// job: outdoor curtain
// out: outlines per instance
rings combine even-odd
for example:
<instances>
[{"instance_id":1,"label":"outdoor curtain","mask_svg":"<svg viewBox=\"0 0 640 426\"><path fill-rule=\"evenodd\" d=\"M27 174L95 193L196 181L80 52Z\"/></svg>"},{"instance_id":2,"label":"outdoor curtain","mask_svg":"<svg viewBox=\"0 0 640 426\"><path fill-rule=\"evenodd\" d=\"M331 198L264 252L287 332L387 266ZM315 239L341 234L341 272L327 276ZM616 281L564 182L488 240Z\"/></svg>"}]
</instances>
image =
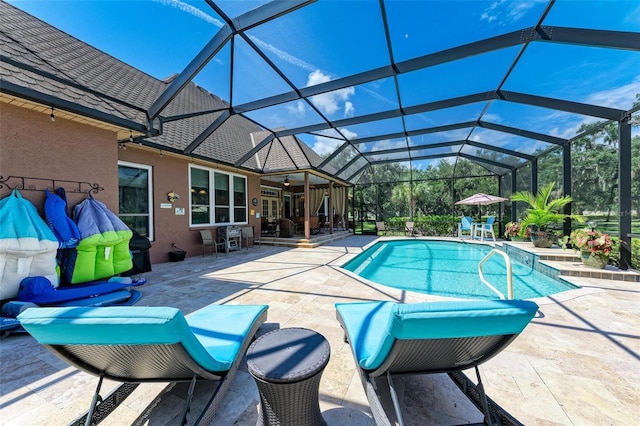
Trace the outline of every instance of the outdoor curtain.
<instances>
[{"instance_id":1,"label":"outdoor curtain","mask_svg":"<svg viewBox=\"0 0 640 426\"><path fill-rule=\"evenodd\" d=\"M335 209L336 213L342 217L344 215L345 203L345 192L346 188L342 187L338 188L333 188L333 205Z\"/></svg>"},{"instance_id":2,"label":"outdoor curtain","mask_svg":"<svg viewBox=\"0 0 640 426\"><path fill-rule=\"evenodd\" d=\"M317 215L318 210L322 205L324 201L325 191L324 189L309 189L310 199L309 198L310 205L310 211L311 215Z\"/></svg>"}]
</instances>

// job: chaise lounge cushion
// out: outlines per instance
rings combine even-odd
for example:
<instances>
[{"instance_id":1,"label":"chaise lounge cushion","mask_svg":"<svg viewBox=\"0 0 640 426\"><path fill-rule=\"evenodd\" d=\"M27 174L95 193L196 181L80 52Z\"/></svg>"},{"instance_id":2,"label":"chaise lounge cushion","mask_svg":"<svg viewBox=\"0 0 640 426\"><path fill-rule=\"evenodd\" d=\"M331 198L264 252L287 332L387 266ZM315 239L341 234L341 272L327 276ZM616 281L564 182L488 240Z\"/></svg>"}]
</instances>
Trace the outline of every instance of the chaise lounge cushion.
<instances>
[{"instance_id":1,"label":"chaise lounge cushion","mask_svg":"<svg viewBox=\"0 0 640 426\"><path fill-rule=\"evenodd\" d=\"M266 305L218 305L212 304L184 317L179 309L168 307L74 307L29 309L19 315L20 324L43 345L67 345L72 344L95 345L157 345L181 343L190 356L203 368L211 372L223 372L229 370L240 350L243 340L261 314L268 309Z\"/></svg>"},{"instance_id":2,"label":"chaise lounge cushion","mask_svg":"<svg viewBox=\"0 0 640 426\"><path fill-rule=\"evenodd\" d=\"M498 335L518 334L525 328L539 307L533 302L517 300L488 300L486 301L454 301L408 304L401 304L390 302L339 303L335 307L352 345L360 368L371 370L378 368L387 357L395 339L436 339Z\"/></svg>"}]
</instances>

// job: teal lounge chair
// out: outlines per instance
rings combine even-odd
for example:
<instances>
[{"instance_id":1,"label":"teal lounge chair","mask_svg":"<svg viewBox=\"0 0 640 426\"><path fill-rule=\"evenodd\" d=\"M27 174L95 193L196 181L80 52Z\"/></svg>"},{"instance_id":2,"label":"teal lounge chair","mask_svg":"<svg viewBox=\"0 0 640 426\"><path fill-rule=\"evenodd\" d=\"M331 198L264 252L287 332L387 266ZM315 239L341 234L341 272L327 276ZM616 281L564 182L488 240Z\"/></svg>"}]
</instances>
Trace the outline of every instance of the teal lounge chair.
<instances>
[{"instance_id":1,"label":"teal lounge chair","mask_svg":"<svg viewBox=\"0 0 640 426\"><path fill-rule=\"evenodd\" d=\"M403 425L402 413L393 384L393 377L405 374L426 374L446 372L485 415L485 424L493 424L498 420L504 422L498 424L519 424L485 396L479 372L478 366L496 355L512 342L537 313L538 305L529 301L501 300L482 301L455 301L409 304L401 304L390 302L336 303L337 318L345 332L345 338L350 344L372 413L377 425ZM461 371L475 367L478 383L476 387Z\"/></svg>"},{"instance_id":2,"label":"teal lounge chair","mask_svg":"<svg viewBox=\"0 0 640 426\"><path fill-rule=\"evenodd\" d=\"M196 381L203 380L218 382L218 386L195 424L211 420L236 372L239 364L257 330L266 319L268 306L264 305L218 305L212 304L185 316L177 308L163 307L76 307L28 309L18 316L21 324L35 339L60 358L79 369L99 377L97 388L85 420L87 425L99 423L141 382L191 382L180 420L185 425ZM114 393L103 399L99 392L104 378L125 383L121 387L134 384L128 393Z\"/></svg>"}]
</instances>

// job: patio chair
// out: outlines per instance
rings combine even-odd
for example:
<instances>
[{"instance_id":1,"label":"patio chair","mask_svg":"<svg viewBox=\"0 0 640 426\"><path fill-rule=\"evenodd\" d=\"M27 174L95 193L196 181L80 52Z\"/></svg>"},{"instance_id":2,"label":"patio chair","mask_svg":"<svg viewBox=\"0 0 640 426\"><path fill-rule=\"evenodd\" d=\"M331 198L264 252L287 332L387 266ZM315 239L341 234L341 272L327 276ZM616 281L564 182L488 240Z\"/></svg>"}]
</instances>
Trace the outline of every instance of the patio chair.
<instances>
[{"instance_id":1,"label":"patio chair","mask_svg":"<svg viewBox=\"0 0 640 426\"><path fill-rule=\"evenodd\" d=\"M330 226L330 223L327 217L323 215L318 215L319 227L321 229L326 229L328 230Z\"/></svg>"},{"instance_id":2,"label":"patio chair","mask_svg":"<svg viewBox=\"0 0 640 426\"><path fill-rule=\"evenodd\" d=\"M405 231L408 237L409 236L419 236L420 232L415 228L415 223L412 221L407 221L405 224Z\"/></svg>"},{"instance_id":3,"label":"patio chair","mask_svg":"<svg viewBox=\"0 0 640 426\"><path fill-rule=\"evenodd\" d=\"M207 247L211 247L212 253L216 255L217 259L218 249L219 246L224 249L226 245L226 240L223 238L217 239L213 238L211 231L207 229L208 230L199 230L203 246L203 258L206 253Z\"/></svg>"},{"instance_id":4,"label":"patio chair","mask_svg":"<svg viewBox=\"0 0 640 426\"><path fill-rule=\"evenodd\" d=\"M493 227L495 220L495 216L491 216L487 218L485 223L480 224L476 225L473 234L474 238L480 234L480 240L483 240L490 234L495 243L496 239Z\"/></svg>"},{"instance_id":5,"label":"patio chair","mask_svg":"<svg viewBox=\"0 0 640 426\"><path fill-rule=\"evenodd\" d=\"M292 220L285 218L281 218L279 221L279 226L280 230L279 237L284 238L286 238L293 237L295 230L295 224Z\"/></svg>"},{"instance_id":6,"label":"patio chair","mask_svg":"<svg viewBox=\"0 0 640 426\"><path fill-rule=\"evenodd\" d=\"M260 235L255 235L253 226L241 226L241 232L242 238L245 242L245 246L248 251L249 245L250 240L254 247L257 242L259 248L261 246L261 240Z\"/></svg>"},{"instance_id":7,"label":"patio chair","mask_svg":"<svg viewBox=\"0 0 640 426\"><path fill-rule=\"evenodd\" d=\"M385 236L388 231L388 229L383 221L377 221L376 224L376 230L378 235L381 235L379 234L384 233Z\"/></svg>"},{"instance_id":8,"label":"patio chair","mask_svg":"<svg viewBox=\"0 0 640 426\"><path fill-rule=\"evenodd\" d=\"M319 225L319 217L317 216L310 216L309 219L309 223L310 231L311 235L315 235L320 233L321 231Z\"/></svg>"},{"instance_id":9,"label":"patio chair","mask_svg":"<svg viewBox=\"0 0 640 426\"><path fill-rule=\"evenodd\" d=\"M191 382L181 414L181 423L168 419L174 424L186 424L196 381L209 381L219 384L196 423L210 421L224 396L252 339L260 326L267 318L268 305L219 305L211 304L184 317L179 309L168 307L68 307L27 309L18 316L21 325L42 345L63 360L81 370L100 377L86 419L86 424L96 424L107 416L123 398L114 401L99 396L103 378L123 382L120 388L143 382Z\"/></svg>"},{"instance_id":10,"label":"patio chair","mask_svg":"<svg viewBox=\"0 0 640 426\"><path fill-rule=\"evenodd\" d=\"M461 376L466 379L461 389L484 413L486 422L492 422L491 414L502 410L494 405L489 407L489 400L484 392L478 366L499 353L519 335L536 313L538 307L534 302L517 300L488 300L484 301L453 301L407 304L388 302L336 303L337 317L345 333L345 339L349 342L364 389L377 425L403 424L402 411L395 392L394 378L406 374L417 374L448 373L455 380ZM478 381L477 387L461 371L474 367Z\"/></svg>"},{"instance_id":11,"label":"patio chair","mask_svg":"<svg viewBox=\"0 0 640 426\"><path fill-rule=\"evenodd\" d=\"M473 238L475 225L474 225L472 217L468 216L463 216L458 224L458 229L457 236L462 240L464 233L468 233L469 238Z\"/></svg>"}]
</instances>

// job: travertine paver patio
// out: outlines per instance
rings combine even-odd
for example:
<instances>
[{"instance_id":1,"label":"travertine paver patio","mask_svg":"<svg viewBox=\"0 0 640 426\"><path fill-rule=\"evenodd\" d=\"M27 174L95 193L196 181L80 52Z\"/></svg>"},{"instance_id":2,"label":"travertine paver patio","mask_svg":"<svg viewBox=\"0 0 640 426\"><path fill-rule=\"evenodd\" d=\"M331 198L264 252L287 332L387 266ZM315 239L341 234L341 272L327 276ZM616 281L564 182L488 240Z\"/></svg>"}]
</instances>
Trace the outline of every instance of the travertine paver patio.
<instances>
[{"instance_id":1,"label":"travertine paver patio","mask_svg":"<svg viewBox=\"0 0 640 426\"><path fill-rule=\"evenodd\" d=\"M488 395L525 425L627 425L636 423L640 404L640 290L638 283L580 278L577 282L584 288L565 292L539 301L540 313L515 342L481 368ZM329 425L373 425L351 353L335 317L334 302L386 299L408 302L435 299L366 283L342 272L337 266L359 253L374 237L353 236L316 249L290 249L266 246L213 257L191 257L182 262L155 265L152 273L143 274L150 282L140 289L144 295L139 305L166 305L178 307L187 313L210 303L269 303L269 318L260 333L279 327L306 327L322 333L331 343L331 358L322 378L320 393L322 411ZM0 377L0 424L5 425L61 425L70 422L87 409L97 380L59 360L27 335L14 335L3 340L0 346L3 373ZM407 424L459 424L481 421L482 417L444 374L430 377L412 377L405 380L403 402ZM243 363L214 422L220 425L254 425L257 419L258 392ZM102 425L132 424L147 408L167 384L142 384ZM184 386L178 385L151 412L146 424L169 424L180 411ZM208 386L199 385L193 411L197 411L205 400ZM105 392L117 384L107 383Z\"/></svg>"}]
</instances>

